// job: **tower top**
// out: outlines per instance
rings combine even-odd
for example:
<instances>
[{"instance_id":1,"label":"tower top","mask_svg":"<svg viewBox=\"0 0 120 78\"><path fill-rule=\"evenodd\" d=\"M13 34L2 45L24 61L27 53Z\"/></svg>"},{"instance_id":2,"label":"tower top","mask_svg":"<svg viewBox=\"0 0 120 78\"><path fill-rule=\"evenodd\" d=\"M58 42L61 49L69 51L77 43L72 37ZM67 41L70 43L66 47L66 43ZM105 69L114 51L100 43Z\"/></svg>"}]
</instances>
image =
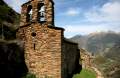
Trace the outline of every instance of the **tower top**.
<instances>
[{"instance_id":1,"label":"tower top","mask_svg":"<svg viewBox=\"0 0 120 78\"><path fill-rule=\"evenodd\" d=\"M54 4L54 1L52 0L29 0L29 1L23 4L22 6L29 4L33 1L35 2L39 2L43 3L45 1L50 2Z\"/></svg>"},{"instance_id":2,"label":"tower top","mask_svg":"<svg viewBox=\"0 0 120 78\"><path fill-rule=\"evenodd\" d=\"M32 22L44 24L45 23L51 26L54 26L54 4L53 0L31 0L27 2L22 5L21 18L21 26L26 25L28 23L32 23Z\"/></svg>"}]
</instances>

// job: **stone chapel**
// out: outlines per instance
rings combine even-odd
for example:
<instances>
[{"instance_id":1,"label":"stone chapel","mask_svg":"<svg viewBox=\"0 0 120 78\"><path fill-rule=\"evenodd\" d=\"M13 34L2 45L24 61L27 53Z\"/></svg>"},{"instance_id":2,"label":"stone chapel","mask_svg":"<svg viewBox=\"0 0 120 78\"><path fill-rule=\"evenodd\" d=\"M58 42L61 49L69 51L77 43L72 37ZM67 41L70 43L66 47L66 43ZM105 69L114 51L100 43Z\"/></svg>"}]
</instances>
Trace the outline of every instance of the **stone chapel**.
<instances>
[{"instance_id":1,"label":"stone chapel","mask_svg":"<svg viewBox=\"0 0 120 78\"><path fill-rule=\"evenodd\" d=\"M63 28L55 27L54 22L54 4L53 0L30 0L22 5L21 14L20 26L18 30L16 35L18 39L22 41L24 43L25 57L25 61L29 72L36 75L36 78L72 78L73 74L78 73L79 73L81 69L81 65L79 63L80 56L80 52L78 48L78 44L70 41L65 38L64 37L64 30ZM62 19L61 22L62 24Z\"/></svg>"}]
</instances>

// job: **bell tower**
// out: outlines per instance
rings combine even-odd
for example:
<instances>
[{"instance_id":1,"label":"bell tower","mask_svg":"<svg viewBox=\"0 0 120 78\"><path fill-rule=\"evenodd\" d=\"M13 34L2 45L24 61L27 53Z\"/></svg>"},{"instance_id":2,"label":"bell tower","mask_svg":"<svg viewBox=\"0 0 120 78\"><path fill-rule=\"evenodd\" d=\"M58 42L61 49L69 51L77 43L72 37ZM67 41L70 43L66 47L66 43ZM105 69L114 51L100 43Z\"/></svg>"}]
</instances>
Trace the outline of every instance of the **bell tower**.
<instances>
[{"instance_id":1,"label":"bell tower","mask_svg":"<svg viewBox=\"0 0 120 78\"><path fill-rule=\"evenodd\" d=\"M20 26L23 26L30 23L35 23L46 24L50 26L54 26L54 2L51 0L31 0L26 3L22 5L21 17L21 21Z\"/></svg>"}]
</instances>

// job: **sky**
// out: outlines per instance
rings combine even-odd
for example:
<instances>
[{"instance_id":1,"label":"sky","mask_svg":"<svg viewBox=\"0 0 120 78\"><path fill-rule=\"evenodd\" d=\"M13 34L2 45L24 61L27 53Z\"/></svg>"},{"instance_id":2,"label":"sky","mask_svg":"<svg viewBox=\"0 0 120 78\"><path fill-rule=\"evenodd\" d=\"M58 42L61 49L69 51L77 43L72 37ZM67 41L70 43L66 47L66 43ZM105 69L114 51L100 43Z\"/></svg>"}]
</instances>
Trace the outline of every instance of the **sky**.
<instances>
[{"instance_id":1,"label":"sky","mask_svg":"<svg viewBox=\"0 0 120 78\"><path fill-rule=\"evenodd\" d=\"M76 35L85 35L96 32L96 33L101 32L105 32L109 31L120 32L120 0L54 0L55 4L55 25L59 27L61 27L65 29L65 37L69 38ZM16 11L20 13L21 9L21 5L29 0L3 0Z\"/></svg>"}]
</instances>

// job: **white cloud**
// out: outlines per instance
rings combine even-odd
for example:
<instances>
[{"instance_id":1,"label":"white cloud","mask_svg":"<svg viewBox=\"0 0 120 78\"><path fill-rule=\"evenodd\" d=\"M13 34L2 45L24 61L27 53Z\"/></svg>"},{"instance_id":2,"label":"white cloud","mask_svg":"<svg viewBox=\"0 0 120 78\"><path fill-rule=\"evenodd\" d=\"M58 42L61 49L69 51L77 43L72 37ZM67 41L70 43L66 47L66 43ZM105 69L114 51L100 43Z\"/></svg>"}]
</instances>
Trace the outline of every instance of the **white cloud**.
<instances>
[{"instance_id":1,"label":"white cloud","mask_svg":"<svg viewBox=\"0 0 120 78\"><path fill-rule=\"evenodd\" d=\"M80 9L78 8L69 8L65 13L65 15L72 16L76 16L80 14Z\"/></svg>"},{"instance_id":2,"label":"white cloud","mask_svg":"<svg viewBox=\"0 0 120 78\"><path fill-rule=\"evenodd\" d=\"M95 7L91 9L91 10L86 13L85 12L85 17L86 17L88 21L97 22L120 22L120 1L119 1L115 0L117 1L112 1L105 4L101 7Z\"/></svg>"},{"instance_id":3,"label":"white cloud","mask_svg":"<svg viewBox=\"0 0 120 78\"><path fill-rule=\"evenodd\" d=\"M80 34L84 35L96 32L102 32L113 31L116 30L114 31L119 32L120 28L118 25L110 26L108 25L110 24L102 24L96 25L90 24L92 25L87 25L83 24L85 25L69 25L65 26L65 36L69 38L75 35Z\"/></svg>"}]
</instances>

